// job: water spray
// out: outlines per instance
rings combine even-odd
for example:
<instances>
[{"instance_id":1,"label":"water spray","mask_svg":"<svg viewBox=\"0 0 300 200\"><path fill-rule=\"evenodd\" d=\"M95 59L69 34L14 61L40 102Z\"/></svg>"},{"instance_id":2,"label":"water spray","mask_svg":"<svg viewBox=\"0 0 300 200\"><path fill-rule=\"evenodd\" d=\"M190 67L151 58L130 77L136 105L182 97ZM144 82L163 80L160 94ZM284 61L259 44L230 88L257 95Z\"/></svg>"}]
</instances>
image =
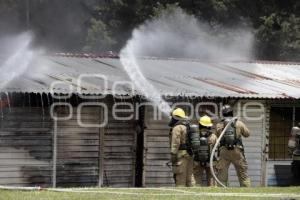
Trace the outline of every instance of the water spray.
<instances>
[{"instance_id":1,"label":"water spray","mask_svg":"<svg viewBox=\"0 0 300 200\"><path fill-rule=\"evenodd\" d=\"M164 114L169 115L171 108L164 100L154 86L149 82L140 69L137 58L149 57L166 58L178 58L197 59L205 61L222 61L251 60L251 57L253 36L250 30L244 29L236 29L232 30L225 27L217 31L219 34L207 24L200 21L194 16L188 14L178 7L172 10L165 10L158 16L145 21L142 25L134 29L132 36L120 53L120 60L129 77L138 89L146 98L155 103ZM183 75L185 69L182 69ZM222 37L226 34L226 38Z\"/></svg>"},{"instance_id":2,"label":"water spray","mask_svg":"<svg viewBox=\"0 0 300 200\"><path fill-rule=\"evenodd\" d=\"M136 87L144 94L146 98L153 102L157 105L159 110L162 111L167 117L170 113L171 109L169 105L161 96L161 95L156 89L146 78L141 71L136 59L136 58L132 50L132 44L133 43L129 42L125 49L122 50L120 56L120 60L123 66L129 77Z\"/></svg>"},{"instance_id":3,"label":"water spray","mask_svg":"<svg viewBox=\"0 0 300 200\"><path fill-rule=\"evenodd\" d=\"M17 41L17 46L14 48L18 49L10 56L8 58L3 64L0 68L1 72L0 77L0 89L3 89L9 82L23 74L26 71L30 64L33 58L34 53L30 49L30 45L32 41L32 36L28 33L24 33L17 37L18 38L13 38L12 41L15 40Z\"/></svg>"},{"instance_id":4,"label":"water spray","mask_svg":"<svg viewBox=\"0 0 300 200\"><path fill-rule=\"evenodd\" d=\"M225 133L225 132L230 125L237 119L237 117L233 117L227 124L218 138L212 150L212 152L210 158L210 170L214 178L217 182L219 184L223 187L226 188L226 187L217 177L214 171L213 163L213 159L217 148L219 145L221 140Z\"/></svg>"}]
</instances>

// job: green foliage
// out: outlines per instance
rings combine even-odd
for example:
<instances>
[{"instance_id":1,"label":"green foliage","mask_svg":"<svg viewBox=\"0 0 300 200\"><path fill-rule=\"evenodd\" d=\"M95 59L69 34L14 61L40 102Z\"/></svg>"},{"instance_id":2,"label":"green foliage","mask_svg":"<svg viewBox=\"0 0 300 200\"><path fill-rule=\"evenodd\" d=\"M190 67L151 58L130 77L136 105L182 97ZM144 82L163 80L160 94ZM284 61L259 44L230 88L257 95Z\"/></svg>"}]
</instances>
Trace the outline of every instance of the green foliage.
<instances>
[{"instance_id":1,"label":"green foliage","mask_svg":"<svg viewBox=\"0 0 300 200\"><path fill-rule=\"evenodd\" d=\"M92 18L90 27L88 31L86 42L86 46L83 49L84 51L89 52L101 52L110 50L113 44L117 43L116 42L112 37L111 34L107 28L107 25L100 20L95 20L97 19Z\"/></svg>"},{"instance_id":2,"label":"green foliage","mask_svg":"<svg viewBox=\"0 0 300 200\"><path fill-rule=\"evenodd\" d=\"M164 13L174 13L175 10L178 9L179 5L178 1L177 3L169 4L164 5L159 3L155 6L157 7L153 7L153 12L152 17L159 17Z\"/></svg>"},{"instance_id":3,"label":"green foliage","mask_svg":"<svg viewBox=\"0 0 300 200\"><path fill-rule=\"evenodd\" d=\"M265 55L267 59L271 59L275 57L276 58L282 60L295 60L299 59L300 51L300 18L294 14L280 13L273 13L268 16L261 17L262 23L259 27L257 31L257 37L260 44L263 48L260 53Z\"/></svg>"},{"instance_id":4,"label":"green foliage","mask_svg":"<svg viewBox=\"0 0 300 200\"><path fill-rule=\"evenodd\" d=\"M119 37L120 33L124 33L124 25L126 22L126 14L122 13L128 11L128 4L124 3L126 1L120 0L104 1L98 0L91 9L92 17L91 22L90 20L88 31L86 37L86 44L83 50L90 52L98 52L112 50L120 49L121 38ZM126 39L129 37L127 35Z\"/></svg>"},{"instance_id":5,"label":"green foliage","mask_svg":"<svg viewBox=\"0 0 300 200\"><path fill-rule=\"evenodd\" d=\"M257 59L283 60L300 61L300 18L299 14L300 6L300 1L294 0L203 0L132 0L44 0L29 0L29 5L23 0L0 0L0 35L12 31L21 31L27 29L26 14L30 16L29 26L36 35L36 43L58 51L83 51L94 52L111 50L119 51L130 37L133 29L147 20L160 15L163 10L170 12L178 6L190 14L192 14L202 21L210 25L213 30L217 33L226 28L245 28L249 27L254 29L255 35L255 51Z\"/></svg>"}]
</instances>

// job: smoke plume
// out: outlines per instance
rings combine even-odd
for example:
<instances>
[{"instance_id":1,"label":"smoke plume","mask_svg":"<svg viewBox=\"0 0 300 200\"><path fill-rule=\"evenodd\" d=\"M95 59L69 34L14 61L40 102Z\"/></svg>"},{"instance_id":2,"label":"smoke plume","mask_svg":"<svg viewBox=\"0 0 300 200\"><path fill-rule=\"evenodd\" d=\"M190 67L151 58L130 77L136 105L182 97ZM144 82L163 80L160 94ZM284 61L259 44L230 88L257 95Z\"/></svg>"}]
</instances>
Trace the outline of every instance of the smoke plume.
<instances>
[{"instance_id":1,"label":"smoke plume","mask_svg":"<svg viewBox=\"0 0 300 200\"><path fill-rule=\"evenodd\" d=\"M158 17L150 20L134 30L131 38L122 50L120 55L122 63L128 75L135 84L138 89L149 99L157 104L160 109L165 113L169 113L170 109L166 104L157 90L147 80L143 75L138 64L138 57L158 57L187 58L198 59L204 61L223 62L241 60L250 60L252 57L252 46L253 36L250 30L234 29L235 30L225 29L217 32L208 25L199 21L193 16L187 14L179 8L174 10L170 13L164 12Z\"/></svg>"},{"instance_id":2,"label":"smoke plume","mask_svg":"<svg viewBox=\"0 0 300 200\"><path fill-rule=\"evenodd\" d=\"M205 61L223 61L247 60L252 59L253 35L249 29L245 30L237 28L235 29L229 29L215 30L207 24L201 22L191 15L186 14L182 9L176 9L171 13L163 12L159 17L149 21L133 31L133 37L128 43L132 48L133 53L138 57L141 56L164 57L181 58L193 58Z\"/></svg>"},{"instance_id":3,"label":"smoke plume","mask_svg":"<svg viewBox=\"0 0 300 200\"><path fill-rule=\"evenodd\" d=\"M0 89L6 87L9 82L25 73L33 59L34 55L34 51L30 49L30 45L32 41L32 36L28 31L19 35L12 37L2 38L0 42L1 42L1 46L0 51L2 56L4 56L0 58Z\"/></svg>"}]
</instances>

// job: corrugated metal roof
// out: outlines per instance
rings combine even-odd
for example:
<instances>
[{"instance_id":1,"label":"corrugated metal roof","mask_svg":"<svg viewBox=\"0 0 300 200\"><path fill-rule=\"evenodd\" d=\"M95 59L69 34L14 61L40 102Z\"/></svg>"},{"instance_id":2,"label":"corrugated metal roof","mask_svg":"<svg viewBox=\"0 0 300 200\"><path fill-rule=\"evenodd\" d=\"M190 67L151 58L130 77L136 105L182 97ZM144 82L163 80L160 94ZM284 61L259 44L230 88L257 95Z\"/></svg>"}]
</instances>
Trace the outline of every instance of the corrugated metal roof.
<instances>
[{"instance_id":1,"label":"corrugated metal roof","mask_svg":"<svg viewBox=\"0 0 300 200\"><path fill-rule=\"evenodd\" d=\"M147 58L140 58L138 62L144 75L158 90L162 95L179 96L223 97L268 98L300 98L300 63L270 62L271 61L255 62L228 62L224 63L202 62L197 60L179 59ZM95 78L84 78L80 87L78 85L78 77L82 74L96 74L105 75L108 79L108 88L107 93L112 93L113 85L114 81L130 81L122 66L118 57L114 55L102 56L83 54L60 54L56 55L39 57L25 74L19 78L10 82L6 87L1 90L4 92L49 92L51 84L55 81L61 81L65 84L56 84L53 91L64 93L69 92L69 86L74 87L73 92L80 92L86 94L99 94L103 93L103 82ZM126 85L122 86L116 88L116 94L128 94L130 89Z\"/></svg>"}]
</instances>

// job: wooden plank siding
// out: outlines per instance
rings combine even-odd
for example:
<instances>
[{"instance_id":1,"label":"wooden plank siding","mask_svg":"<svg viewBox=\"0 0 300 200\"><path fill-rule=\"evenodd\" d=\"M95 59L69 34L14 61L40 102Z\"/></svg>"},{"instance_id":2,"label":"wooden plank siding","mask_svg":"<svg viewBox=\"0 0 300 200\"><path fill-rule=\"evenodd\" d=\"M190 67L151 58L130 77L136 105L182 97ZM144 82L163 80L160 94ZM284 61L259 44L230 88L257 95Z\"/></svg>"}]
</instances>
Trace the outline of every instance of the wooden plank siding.
<instances>
[{"instance_id":1,"label":"wooden plank siding","mask_svg":"<svg viewBox=\"0 0 300 200\"><path fill-rule=\"evenodd\" d=\"M84 106L81 111L80 118L84 124L93 124L97 126L103 122L105 116L108 118L108 124L102 128L100 127L81 127L77 122L78 117L76 107L74 110L73 116L70 120L58 122L58 141L57 174L57 186L67 187L74 186L94 186L119 187L134 187L135 161L135 147L136 143L135 138L135 124L134 120L127 121L115 120L112 116L110 103L108 103L108 115L104 116L103 111L100 107L94 106Z\"/></svg>"},{"instance_id":2,"label":"wooden plank siding","mask_svg":"<svg viewBox=\"0 0 300 200\"><path fill-rule=\"evenodd\" d=\"M245 154L248 164L248 173L250 177L252 186L259 186L264 185L262 174L262 167L264 166L263 159L263 151L265 147L264 145L265 123L265 119L263 116L260 120L247 119L244 114L243 109L245 103L250 102L254 102L252 101L239 101L240 105L235 107L235 114L238 114L238 109L240 112L240 118L246 125L250 131L250 138L243 138L243 142L245 149ZM236 172L232 164L229 171L229 180L230 186L239 186L238 178L237 177ZM257 106L249 106L249 108L253 110L250 110L245 114L249 117L253 117L257 118L262 115L265 115L265 109L260 112L254 110L260 108ZM265 106L263 101L254 101L261 103Z\"/></svg>"},{"instance_id":3,"label":"wooden plank siding","mask_svg":"<svg viewBox=\"0 0 300 200\"><path fill-rule=\"evenodd\" d=\"M135 145L136 147L135 130L135 125L133 122L123 121L119 121L117 122L110 122L108 126L104 130L104 160L103 183L105 186L118 187L134 187L135 167L135 156L136 152Z\"/></svg>"},{"instance_id":4,"label":"wooden plank siding","mask_svg":"<svg viewBox=\"0 0 300 200\"><path fill-rule=\"evenodd\" d=\"M0 185L21 186L34 186L38 185L44 187L51 186L52 178L52 126L53 124L47 109L43 111L42 108L34 107L12 107L10 108L3 108L3 117L0 118Z\"/></svg>"},{"instance_id":5,"label":"wooden plank siding","mask_svg":"<svg viewBox=\"0 0 300 200\"><path fill-rule=\"evenodd\" d=\"M112 111L112 106L114 101L107 99L108 112L108 124L104 128L104 150L103 181L103 186L116 187L135 187L135 174L136 152L136 122L134 119L126 120L118 120L113 118ZM127 116L127 114L118 113L117 116Z\"/></svg>"},{"instance_id":6,"label":"wooden plank siding","mask_svg":"<svg viewBox=\"0 0 300 200\"><path fill-rule=\"evenodd\" d=\"M73 114L71 118L65 121L57 121L57 128L54 127L55 123L50 116L48 107L44 109L37 107L19 107L3 108L3 119L0 115L0 185L27 186L34 186L51 187L53 181L52 177L53 173L53 141L54 129L57 134L56 187L76 187L99 186L122 187L133 187L135 183L136 131L136 124L134 120L124 121L112 119L110 100L108 102L108 124L104 127L83 127L78 124L78 116L84 124L90 124L99 125L103 120L103 112L101 107L93 106L84 106L79 114L77 111L77 107L73 107ZM67 116L70 112L63 107L56 107L55 112L58 117Z\"/></svg>"},{"instance_id":7,"label":"wooden plank siding","mask_svg":"<svg viewBox=\"0 0 300 200\"><path fill-rule=\"evenodd\" d=\"M146 106L145 117L145 124L147 128L144 131L144 162L143 185L147 187L174 186L173 174L171 168L165 164L170 161L170 154L169 133L169 129L168 125L169 119L155 120L153 118L153 109Z\"/></svg>"},{"instance_id":8,"label":"wooden plank siding","mask_svg":"<svg viewBox=\"0 0 300 200\"><path fill-rule=\"evenodd\" d=\"M106 99L108 107L108 124L104 127L80 127L77 120L79 115L84 123L100 124L104 117L101 108L96 106L84 106L81 113L77 115L77 107L74 107L74 112L72 118L66 121L58 121L57 126L57 173L56 177L57 187L99 186L120 187L135 187L136 143L136 120L117 120L112 117L112 101ZM43 111L40 107L13 107L3 109L3 118L0 117L0 185L40 186L47 187L52 187L53 125L53 121L50 116L48 108ZM146 106L145 117L144 144L144 160L143 187L174 186L172 170L165 164L170 161L169 130L168 124L169 119L154 120L152 109ZM253 186L259 186L263 183L262 172L262 152L264 147L265 133L266 126L263 120L250 121L241 116L251 132L251 137L244 140L246 155L249 165L249 173ZM232 186L239 185L235 172L231 167L229 177ZM69 113L63 108L56 111L59 116L64 116ZM250 113L250 115L257 116L261 113Z\"/></svg>"},{"instance_id":9,"label":"wooden plank siding","mask_svg":"<svg viewBox=\"0 0 300 200\"><path fill-rule=\"evenodd\" d=\"M85 124L100 124L101 111L100 107L84 107L79 114L75 106L71 119L65 121L57 120L57 159L56 187L76 187L97 186L99 181L99 160L100 156L99 152L100 146L100 131L98 127L81 127L77 121L79 116ZM56 110L58 117L60 117L68 115L68 109L60 108Z\"/></svg>"},{"instance_id":10,"label":"wooden plank siding","mask_svg":"<svg viewBox=\"0 0 300 200\"><path fill-rule=\"evenodd\" d=\"M171 169L165 164L170 160L169 133L169 128L167 125L170 119L153 120L153 115L152 108L147 107L145 119L147 129L144 130L145 137L144 144L145 148L144 153L144 186L148 187L163 186L173 186L174 184L173 175ZM241 111L240 119L247 125L251 132L251 136L243 140L245 148L245 153L249 166L249 170L248 170L253 186L259 186L263 184L262 173L262 168L263 164L262 159L262 155L264 144L265 123L264 118L257 120L247 120ZM229 180L231 186L238 186L239 184L234 168L231 165L229 172ZM252 113L248 112L248 116L257 117L264 113L264 111L260 112L256 112ZM241 106L243 106L245 102L242 102ZM236 113L238 108L234 108Z\"/></svg>"}]
</instances>

